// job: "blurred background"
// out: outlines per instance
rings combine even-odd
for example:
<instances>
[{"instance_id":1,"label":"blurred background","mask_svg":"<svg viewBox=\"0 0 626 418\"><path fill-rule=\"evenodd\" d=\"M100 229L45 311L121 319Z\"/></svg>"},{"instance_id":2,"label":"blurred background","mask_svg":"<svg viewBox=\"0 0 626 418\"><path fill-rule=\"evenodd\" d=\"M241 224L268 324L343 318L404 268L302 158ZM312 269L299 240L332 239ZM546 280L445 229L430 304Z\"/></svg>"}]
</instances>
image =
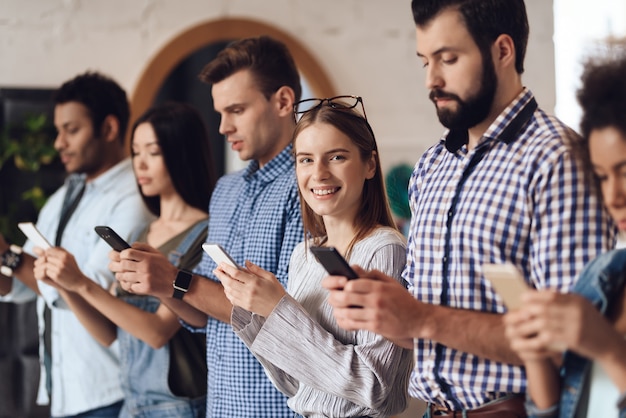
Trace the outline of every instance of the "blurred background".
<instances>
[{"instance_id":1,"label":"blurred background","mask_svg":"<svg viewBox=\"0 0 626 418\"><path fill-rule=\"evenodd\" d=\"M241 168L241 161L225 147L217 129L219 118L213 110L209 88L196 78L201 68L231 40L266 33L288 44L305 81L305 97L326 97L339 94L362 95L369 120L376 134L394 212L399 219L406 218L406 182L412 166L426 148L438 140L443 131L424 87L424 73L415 54L415 31L408 0L209 0L0 0L0 232L16 243L24 242L15 225L18 221L35 220L39 208L64 179L63 169L52 148L53 138L51 92L64 81L86 70L98 70L117 80L128 92L134 118L152 104L167 100L189 101L202 111L212 133L216 170L221 173ZM575 98L583 60L607 42L622 38L626 31L626 0L526 0L531 30L523 81L535 94L541 107L558 116L577 130L580 114ZM34 304L0 304L0 418L49 416L46 408L34 407L38 368ZM418 403L406 415L417 416Z\"/></svg>"}]
</instances>

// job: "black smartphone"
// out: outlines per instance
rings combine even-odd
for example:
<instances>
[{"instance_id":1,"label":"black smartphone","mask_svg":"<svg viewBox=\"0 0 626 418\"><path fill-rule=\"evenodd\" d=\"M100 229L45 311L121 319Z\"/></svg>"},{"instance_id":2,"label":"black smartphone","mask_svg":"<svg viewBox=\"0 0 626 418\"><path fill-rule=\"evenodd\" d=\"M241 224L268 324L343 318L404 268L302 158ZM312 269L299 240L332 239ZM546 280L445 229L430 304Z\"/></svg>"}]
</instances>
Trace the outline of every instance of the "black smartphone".
<instances>
[{"instance_id":1,"label":"black smartphone","mask_svg":"<svg viewBox=\"0 0 626 418\"><path fill-rule=\"evenodd\" d=\"M103 239L116 251L121 251L128 248L131 248L129 244L122 238L111 228L107 226L96 226L94 229L99 236Z\"/></svg>"},{"instance_id":2,"label":"black smartphone","mask_svg":"<svg viewBox=\"0 0 626 418\"><path fill-rule=\"evenodd\" d=\"M331 275L344 276L350 280L359 278L358 276L345 259L334 247L310 247L310 249L320 263L327 271Z\"/></svg>"}]
</instances>

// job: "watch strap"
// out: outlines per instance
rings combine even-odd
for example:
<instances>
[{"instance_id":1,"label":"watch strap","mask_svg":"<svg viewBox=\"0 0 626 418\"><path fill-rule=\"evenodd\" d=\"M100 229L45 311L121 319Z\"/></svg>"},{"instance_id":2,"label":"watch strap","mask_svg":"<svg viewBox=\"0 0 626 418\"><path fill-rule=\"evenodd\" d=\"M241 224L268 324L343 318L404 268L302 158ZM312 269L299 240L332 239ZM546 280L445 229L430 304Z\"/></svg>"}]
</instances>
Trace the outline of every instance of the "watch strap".
<instances>
[{"instance_id":1,"label":"watch strap","mask_svg":"<svg viewBox=\"0 0 626 418\"><path fill-rule=\"evenodd\" d=\"M0 267L0 274L9 278L13 276L13 269L10 268L10 267L3 265L1 266Z\"/></svg>"},{"instance_id":2,"label":"watch strap","mask_svg":"<svg viewBox=\"0 0 626 418\"><path fill-rule=\"evenodd\" d=\"M177 274L176 278L173 283L173 287L174 289L172 297L175 299L183 299L184 295L188 292L192 279L192 274L188 272L183 270L179 270Z\"/></svg>"},{"instance_id":3,"label":"watch strap","mask_svg":"<svg viewBox=\"0 0 626 418\"><path fill-rule=\"evenodd\" d=\"M0 260L0 274L9 277L13 275L15 269L19 267L22 261L22 248L16 245L11 244L7 250L1 255Z\"/></svg>"}]
</instances>

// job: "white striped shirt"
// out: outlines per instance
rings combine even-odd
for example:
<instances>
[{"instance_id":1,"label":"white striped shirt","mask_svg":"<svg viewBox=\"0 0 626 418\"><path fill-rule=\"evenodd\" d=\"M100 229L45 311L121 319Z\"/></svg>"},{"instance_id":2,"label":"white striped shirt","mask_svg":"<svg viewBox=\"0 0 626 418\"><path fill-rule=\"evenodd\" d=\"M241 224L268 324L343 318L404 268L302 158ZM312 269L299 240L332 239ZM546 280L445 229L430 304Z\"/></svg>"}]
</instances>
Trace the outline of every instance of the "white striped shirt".
<instances>
[{"instance_id":1,"label":"white striped shirt","mask_svg":"<svg viewBox=\"0 0 626 418\"><path fill-rule=\"evenodd\" d=\"M277 305L267 319L238 307L233 308L232 321L233 329L263 364L266 372L276 387L289 397L288 405L295 413L308 417L387 417L404 411L408 400L407 388L413 361L411 351L403 349L377 334L364 330L348 331L339 327L333 315L333 307L327 302L328 292L320 284L328 274L310 251L306 251L302 242L295 248L290 261L288 293ZM379 270L399 280L405 260L405 239L394 229L381 227L354 245L348 262L369 270Z\"/></svg>"}]
</instances>

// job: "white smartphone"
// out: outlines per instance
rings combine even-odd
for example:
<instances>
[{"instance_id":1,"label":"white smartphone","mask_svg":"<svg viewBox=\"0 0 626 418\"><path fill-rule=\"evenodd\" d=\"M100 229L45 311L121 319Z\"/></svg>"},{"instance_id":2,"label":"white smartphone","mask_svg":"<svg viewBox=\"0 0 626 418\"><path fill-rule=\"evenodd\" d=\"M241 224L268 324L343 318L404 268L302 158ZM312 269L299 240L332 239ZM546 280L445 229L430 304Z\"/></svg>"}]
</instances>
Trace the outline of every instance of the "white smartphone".
<instances>
[{"instance_id":1,"label":"white smartphone","mask_svg":"<svg viewBox=\"0 0 626 418\"><path fill-rule=\"evenodd\" d=\"M52 246L39 230L36 227L34 223L30 222L17 223L19 228L34 245L43 249L47 249L52 247Z\"/></svg>"},{"instance_id":2,"label":"white smartphone","mask_svg":"<svg viewBox=\"0 0 626 418\"><path fill-rule=\"evenodd\" d=\"M509 262L504 264L483 264L482 268L484 276L488 279L509 310L518 309L521 305L521 295L530 288L519 269Z\"/></svg>"},{"instance_id":3,"label":"white smartphone","mask_svg":"<svg viewBox=\"0 0 626 418\"><path fill-rule=\"evenodd\" d=\"M238 269L242 269L232 258L221 245L213 243L204 243L202 246L203 249L218 265L223 262L229 265Z\"/></svg>"}]
</instances>

